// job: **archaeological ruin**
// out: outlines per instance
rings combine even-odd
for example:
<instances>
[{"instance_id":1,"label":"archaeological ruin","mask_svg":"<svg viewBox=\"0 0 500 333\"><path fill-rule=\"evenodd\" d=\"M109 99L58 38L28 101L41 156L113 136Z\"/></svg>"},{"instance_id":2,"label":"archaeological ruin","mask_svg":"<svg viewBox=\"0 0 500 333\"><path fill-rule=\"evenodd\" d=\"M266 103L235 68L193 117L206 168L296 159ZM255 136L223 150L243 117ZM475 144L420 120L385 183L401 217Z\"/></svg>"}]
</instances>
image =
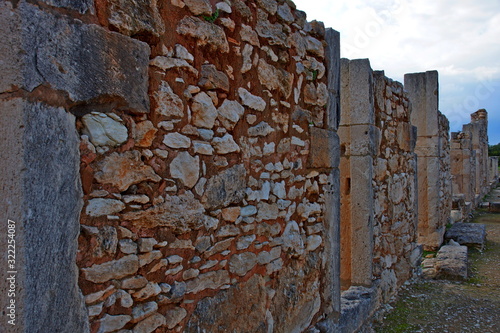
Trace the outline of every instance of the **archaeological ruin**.
<instances>
[{"instance_id":1,"label":"archaeological ruin","mask_svg":"<svg viewBox=\"0 0 500 333\"><path fill-rule=\"evenodd\" d=\"M2 265L13 265L0 271L0 326L11 332L278 332L354 332L371 322L375 313L395 295L403 284L420 274L423 250L436 250L442 245L446 225L465 221L498 178L498 157L488 157L487 110L475 111L461 132L449 134L449 122L439 110L438 72L407 74L401 84L372 69L368 59L340 59L340 33L316 21L309 22L291 0L166 0L144 1L110 0L21 0L0 2L0 86L1 212L0 232L15 240L15 260L8 263L7 248L14 243L2 238Z\"/></svg>"}]
</instances>

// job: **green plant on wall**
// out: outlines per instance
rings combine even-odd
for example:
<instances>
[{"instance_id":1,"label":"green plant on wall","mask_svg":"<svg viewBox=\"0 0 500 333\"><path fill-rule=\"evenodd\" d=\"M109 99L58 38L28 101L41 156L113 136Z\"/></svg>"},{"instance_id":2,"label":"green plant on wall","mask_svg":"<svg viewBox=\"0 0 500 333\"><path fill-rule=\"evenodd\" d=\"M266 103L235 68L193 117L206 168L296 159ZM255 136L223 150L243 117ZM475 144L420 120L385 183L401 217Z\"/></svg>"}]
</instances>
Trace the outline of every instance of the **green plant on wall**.
<instances>
[{"instance_id":1,"label":"green plant on wall","mask_svg":"<svg viewBox=\"0 0 500 333\"><path fill-rule=\"evenodd\" d=\"M210 16L203 16L204 20L209 21L207 22L213 23L219 16L219 9L218 9Z\"/></svg>"}]
</instances>

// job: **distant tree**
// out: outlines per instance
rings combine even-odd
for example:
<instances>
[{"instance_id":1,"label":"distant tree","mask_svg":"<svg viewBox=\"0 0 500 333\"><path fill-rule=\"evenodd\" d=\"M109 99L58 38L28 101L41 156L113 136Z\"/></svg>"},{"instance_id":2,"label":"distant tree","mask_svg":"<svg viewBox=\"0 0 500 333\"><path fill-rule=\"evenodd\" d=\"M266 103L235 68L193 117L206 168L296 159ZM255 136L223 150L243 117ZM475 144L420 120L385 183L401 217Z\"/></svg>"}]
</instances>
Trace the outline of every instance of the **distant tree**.
<instances>
[{"instance_id":1,"label":"distant tree","mask_svg":"<svg viewBox=\"0 0 500 333\"><path fill-rule=\"evenodd\" d=\"M500 156L500 142L499 144L493 145L489 145L489 152L488 150L489 156Z\"/></svg>"},{"instance_id":2,"label":"distant tree","mask_svg":"<svg viewBox=\"0 0 500 333\"><path fill-rule=\"evenodd\" d=\"M489 145L488 150L489 157L490 156L500 156L500 142L499 144L493 145ZM499 169L500 167L500 157L499 159Z\"/></svg>"}]
</instances>

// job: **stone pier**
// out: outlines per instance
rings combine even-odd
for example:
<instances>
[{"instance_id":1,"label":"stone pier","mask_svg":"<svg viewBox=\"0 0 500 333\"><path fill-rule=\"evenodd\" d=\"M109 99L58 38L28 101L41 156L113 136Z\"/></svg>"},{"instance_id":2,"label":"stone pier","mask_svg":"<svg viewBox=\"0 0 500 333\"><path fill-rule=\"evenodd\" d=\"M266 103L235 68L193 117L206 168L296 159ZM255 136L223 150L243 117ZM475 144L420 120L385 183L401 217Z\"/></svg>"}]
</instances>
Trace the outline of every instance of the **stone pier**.
<instances>
[{"instance_id":1,"label":"stone pier","mask_svg":"<svg viewBox=\"0 0 500 333\"><path fill-rule=\"evenodd\" d=\"M429 71L424 73L405 74L405 88L408 92L412 104L411 119L412 125L417 126L417 141L415 151L417 155L418 163L418 215L419 243L423 244L425 249L434 250L441 245L446 225L449 221L451 206L451 176L449 166L449 124L447 119L438 109L438 71Z\"/></svg>"},{"instance_id":2,"label":"stone pier","mask_svg":"<svg viewBox=\"0 0 500 333\"><path fill-rule=\"evenodd\" d=\"M341 59L341 119L338 133L341 141L341 160L340 164L341 184L341 209L340 213L341 225L341 279L344 290L353 285L370 286L372 282L373 230L373 211L374 197L372 184L374 159L377 153L379 133L374 125L375 121L373 93L373 73L368 59L353 60Z\"/></svg>"}]
</instances>

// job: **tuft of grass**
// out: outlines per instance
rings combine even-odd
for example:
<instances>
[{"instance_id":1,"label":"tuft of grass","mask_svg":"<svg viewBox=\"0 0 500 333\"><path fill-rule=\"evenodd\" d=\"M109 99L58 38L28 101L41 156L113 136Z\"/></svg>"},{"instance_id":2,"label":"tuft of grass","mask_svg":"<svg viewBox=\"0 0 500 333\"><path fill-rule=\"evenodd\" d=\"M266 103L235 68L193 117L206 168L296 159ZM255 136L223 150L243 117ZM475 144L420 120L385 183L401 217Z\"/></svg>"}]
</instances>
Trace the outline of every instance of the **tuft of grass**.
<instances>
[{"instance_id":1,"label":"tuft of grass","mask_svg":"<svg viewBox=\"0 0 500 333\"><path fill-rule=\"evenodd\" d=\"M210 16L203 16L203 19L211 23L215 22L215 20L219 17L220 11L219 13L219 9L215 9L217 10Z\"/></svg>"}]
</instances>

